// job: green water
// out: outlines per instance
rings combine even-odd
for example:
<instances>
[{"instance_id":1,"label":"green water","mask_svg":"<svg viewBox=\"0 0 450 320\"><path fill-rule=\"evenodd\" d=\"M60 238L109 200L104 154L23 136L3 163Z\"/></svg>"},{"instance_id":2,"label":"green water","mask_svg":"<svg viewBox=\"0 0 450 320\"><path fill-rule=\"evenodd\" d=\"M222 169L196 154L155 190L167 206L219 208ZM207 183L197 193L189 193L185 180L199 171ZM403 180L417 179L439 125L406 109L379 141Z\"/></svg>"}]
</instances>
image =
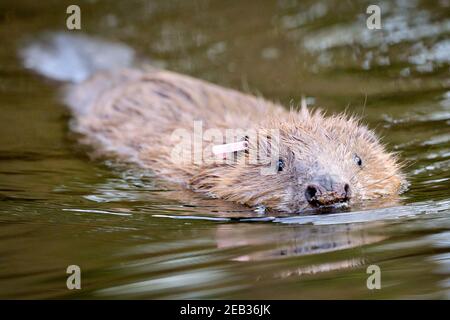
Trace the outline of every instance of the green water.
<instances>
[{"instance_id":1,"label":"green water","mask_svg":"<svg viewBox=\"0 0 450 320\"><path fill-rule=\"evenodd\" d=\"M320 106L330 112L348 110L361 115L407 163L406 173L411 184L398 207L376 208L321 216L262 217L251 210L231 211L216 200L200 200L195 208L172 187L152 177L151 173L110 163L90 160L83 148L78 145L69 130L70 115L59 100L59 84L42 78L23 68L16 54L23 43L44 31L65 30L66 8L72 1L3 1L0 7L0 298L264 298L268 299L333 298L450 298L450 75L450 1L382 1L382 31L370 31L365 26L365 8L374 1L298 1L294 0L262 1L80 1L83 33L127 44L159 66L241 90L257 93L286 104L298 104L303 94L311 105ZM82 290L68 290L66 269L70 264L81 267ZM381 272L381 290L369 290L366 285L368 265L379 265Z\"/></svg>"}]
</instances>

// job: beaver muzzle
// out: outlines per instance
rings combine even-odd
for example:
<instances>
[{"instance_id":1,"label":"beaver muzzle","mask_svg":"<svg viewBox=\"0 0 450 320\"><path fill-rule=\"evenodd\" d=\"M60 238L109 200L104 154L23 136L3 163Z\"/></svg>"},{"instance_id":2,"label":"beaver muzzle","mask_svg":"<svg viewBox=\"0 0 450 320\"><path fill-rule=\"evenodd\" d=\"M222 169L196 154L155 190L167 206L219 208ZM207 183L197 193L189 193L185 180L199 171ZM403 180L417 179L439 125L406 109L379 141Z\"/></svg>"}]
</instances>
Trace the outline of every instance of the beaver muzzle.
<instances>
[{"instance_id":1,"label":"beaver muzzle","mask_svg":"<svg viewBox=\"0 0 450 320\"><path fill-rule=\"evenodd\" d=\"M307 185L305 192L305 197L309 204L315 207L332 205L336 203L348 202L350 198L351 194L350 187L348 183L342 182L332 176L328 175L321 175L314 179L311 183Z\"/></svg>"}]
</instances>

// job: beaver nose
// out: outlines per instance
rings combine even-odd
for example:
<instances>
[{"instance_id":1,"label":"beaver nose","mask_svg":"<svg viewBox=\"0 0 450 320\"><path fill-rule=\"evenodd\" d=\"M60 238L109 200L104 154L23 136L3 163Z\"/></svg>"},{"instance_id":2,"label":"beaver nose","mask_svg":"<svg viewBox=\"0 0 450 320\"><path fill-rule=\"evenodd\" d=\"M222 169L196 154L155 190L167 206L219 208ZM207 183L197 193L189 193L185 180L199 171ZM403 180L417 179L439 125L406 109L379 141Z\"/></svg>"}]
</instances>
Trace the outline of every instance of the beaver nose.
<instances>
[{"instance_id":1,"label":"beaver nose","mask_svg":"<svg viewBox=\"0 0 450 320\"><path fill-rule=\"evenodd\" d=\"M348 183L338 182L330 176L326 175L317 177L313 182L306 187L305 193L305 197L308 202L312 205L317 206L325 205L329 205L340 202L345 202L349 200L351 194L350 187Z\"/></svg>"}]
</instances>

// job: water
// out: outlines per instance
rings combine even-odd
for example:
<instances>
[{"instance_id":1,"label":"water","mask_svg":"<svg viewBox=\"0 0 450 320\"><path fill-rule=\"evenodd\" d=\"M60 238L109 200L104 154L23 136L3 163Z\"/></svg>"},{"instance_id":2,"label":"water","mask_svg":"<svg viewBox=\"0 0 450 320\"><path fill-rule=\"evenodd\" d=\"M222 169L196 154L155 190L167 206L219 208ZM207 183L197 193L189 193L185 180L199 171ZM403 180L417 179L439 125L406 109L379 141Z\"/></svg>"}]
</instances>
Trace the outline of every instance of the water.
<instances>
[{"instance_id":1,"label":"water","mask_svg":"<svg viewBox=\"0 0 450 320\"><path fill-rule=\"evenodd\" d=\"M88 1L82 3L82 32L131 45L140 56L149 58L153 64L248 92L258 93L287 105L298 104L303 94L311 105L324 107L329 113L347 110L361 115L407 163L406 172L410 185L397 207L386 207L378 203L336 214L292 216L269 216L184 192L144 172L109 161L92 161L67 128L70 116L58 100L59 86L24 69L16 56L22 44L41 32L64 30L68 1L36 1L17 0L0 3L0 278L0 298L283 298L450 298L450 199L449 195L450 139L450 1L381 1L383 31L371 31L365 28L365 9L371 1L303 1L289 0L249 2L233 1ZM69 291L66 287L66 268L74 263L82 269L82 290ZM366 268L373 264L380 266L382 277L382 290L368 290Z\"/></svg>"}]
</instances>

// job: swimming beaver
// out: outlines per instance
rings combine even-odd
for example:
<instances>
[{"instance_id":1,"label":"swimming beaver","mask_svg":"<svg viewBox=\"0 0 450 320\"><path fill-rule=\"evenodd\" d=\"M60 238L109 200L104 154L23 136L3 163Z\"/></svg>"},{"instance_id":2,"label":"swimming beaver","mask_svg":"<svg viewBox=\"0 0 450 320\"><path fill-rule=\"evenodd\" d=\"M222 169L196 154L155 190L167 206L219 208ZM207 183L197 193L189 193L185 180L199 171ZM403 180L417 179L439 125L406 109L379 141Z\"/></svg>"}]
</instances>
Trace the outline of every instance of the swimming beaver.
<instances>
[{"instance_id":1,"label":"swimming beaver","mask_svg":"<svg viewBox=\"0 0 450 320\"><path fill-rule=\"evenodd\" d=\"M72 128L84 136L84 141L94 146L99 154L113 153L121 159L134 162L169 180L175 181L196 192L250 206L260 206L286 212L299 212L308 208L334 205L338 203L356 203L364 200L396 195L404 182L396 156L386 151L375 134L354 118L343 115L324 116L320 111L308 111L305 106L298 110L287 110L280 105L261 98L245 94L173 72L151 68L137 69L130 66L133 54L126 47L106 43L81 36L57 34L48 37L45 43L34 43L21 52L27 66L54 78L78 82L67 87L65 100L71 108L74 118ZM234 135L235 141L245 142L244 146L225 155L230 161L174 161L174 150L180 151L180 137L174 132L191 132L190 141L211 142L211 137L200 136L195 127L200 119L203 133L212 128L217 136L224 136L227 129L255 130L268 138L261 143L253 141L246 134ZM277 155L274 174L262 174L261 167L267 167L267 163L251 162L249 158L257 148ZM79 60L69 72L61 72L74 58ZM108 55L110 63L105 63L99 55ZM188 149L185 154L191 156L198 151ZM270 140L274 129L278 138ZM211 154L202 149L201 155Z\"/></svg>"}]
</instances>

